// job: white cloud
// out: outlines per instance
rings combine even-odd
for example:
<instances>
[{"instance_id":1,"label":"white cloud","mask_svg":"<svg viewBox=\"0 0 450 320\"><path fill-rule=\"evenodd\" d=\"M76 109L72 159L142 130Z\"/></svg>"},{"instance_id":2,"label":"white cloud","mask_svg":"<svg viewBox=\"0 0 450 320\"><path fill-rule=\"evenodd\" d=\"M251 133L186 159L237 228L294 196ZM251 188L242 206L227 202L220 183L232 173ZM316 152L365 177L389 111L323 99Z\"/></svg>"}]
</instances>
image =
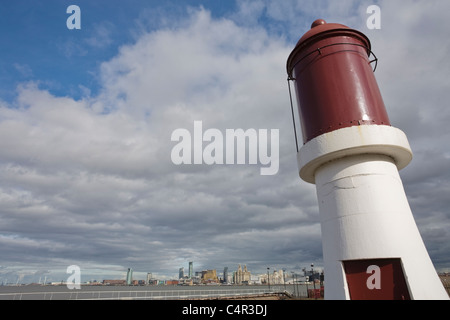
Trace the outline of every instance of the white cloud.
<instances>
[{"instance_id":1,"label":"white cloud","mask_svg":"<svg viewBox=\"0 0 450 320\"><path fill-rule=\"evenodd\" d=\"M88 45L94 48L104 48L112 44L113 40L112 38L112 34L115 30L113 23L105 21L94 24L92 34L89 38L84 39L84 42Z\"/></svg>"},{"instance_id":2,"label":"white cloud","mask_svg":"<svg viewBox=\"0 0 450 320\"><path fill-rule=\"evenodd\" d=\"M32 77L33 76L33 72L30 66L26 64L24 64L14 63L13 66L20 74L22 76L26 78Z\"/></svg>"},{"instance_id":3,"label":"white cloud","mask_svg":"<svg viewBox=\"0 0 450 320\"><path fill-rule=\"evenodd\" d=\"M122 46L114 58L101 64L99 77L101 85L100 93L93 97L87 89L83 100L55 96L31 83L20 85L14 105L0 104L0 137L0 149L8 151L0 153L0 214L2 218L1 240L11 248L7 252L12 262L2 261L2 265L21 264L22 248L27 247L38 271L44 258L50 268L64 269L75 260L83 268L102 269L98 266L133 267L136 271L160 273L176 271L180 266L173 263L192 260L198 265L207 265L220 269L228 263L245 263L248 256L259 269L268 256L267 245L273 249L269 254L273 263L297 265L302 263L321 262L320 236L315 188L298 179L285 69L286 59L304 28L285 31L299 36L288 43L258 23L257 19L243 23L245 17L254 14L271 18L279 32L283 13L290 12L284 26L310 25L312 21L298 20L298 15L321 17L352 26L355 22L365 27L364 14L358 15L364 5L353 1L344 2L350 13L323 2L323 7L262 1L240 3L240 11L229 18L213 19L207 10L193 10L173 27L160 28L140 34L135 43ZM436 39L429 21L445 12L435 4L408 7L382 2L382 29L378 31L361 30L369 35L380 62L377 76L388 111L394 124L407 132L416 155L410 170L403 172L413 209L429 206L430 199L418 198L425 189L425 194L435 194L432 219L424 222L427 213L417 212L418 221L423 221L428 245L436 256L443 254L440 240L433 238L435 227L448 221L445 192L436 192L440 175L446 188L449 174L440 172L448 163L448 128L443 126L450 118L441 99L447 100L447 63L443 28ZM193 120L202 120L205 128L280 129L280 172L274 177L259 176L259 166L174 166L170 159L172 131L178 128L192 130ZM421 25L427 26L418 40L412 32ZM408 120L417 120L428 128L422 130ZM421 96L430 90L436 95L430 100ZM437 153L431 160L426 157L428 148ZM447 235L441 227L438 234ZM430 165L422 166L427 159Z\"/></svg>"}]
</instances>

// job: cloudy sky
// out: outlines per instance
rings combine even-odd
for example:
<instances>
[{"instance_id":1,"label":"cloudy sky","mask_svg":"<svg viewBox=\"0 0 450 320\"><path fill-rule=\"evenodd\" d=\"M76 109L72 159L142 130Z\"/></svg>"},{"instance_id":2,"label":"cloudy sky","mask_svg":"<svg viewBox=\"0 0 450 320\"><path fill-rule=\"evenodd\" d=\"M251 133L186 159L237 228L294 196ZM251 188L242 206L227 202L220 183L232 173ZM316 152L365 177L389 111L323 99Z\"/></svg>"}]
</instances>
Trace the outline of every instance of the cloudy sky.
<instances>
[{"instance_id":1,"label":"cloudy sky","mask_svg":"<svg viewBox=\"0 0 450 320\"><path fill-rule=\"evenodd\" d=\"M38 281L41 276L57 282L67 277L66 268L75 264L81 267L82 281L93 279L121 278L130 266L142 280L148 271L161 278L176 276L180 267L187 269L189 261L194 261L194 269L236 270L238 264L246 264L252 273L264 273L267 267L292 269L311 265L322 266L321 236L315 187L301 180L298 176L285 66L287 58L297 41L317 18L344 24L364 32L371 40L373 50L379 59L376 75L391 122L406 133L414 153L413 162L400 172L415 219L436 268L441 271L450 269L450 81L449 0L406 1L206 0L200 1L88 0L19 0L0 3L0 171L0 282ZM202 121L203 129L215 128L223 132L227 129L279 129L279 169L276 175L260 175L261 164L174 165L170 153L177 143L171 140L172 132L180 127L194 133L194 121ZM373 4L381 7L381 30L369 30L366 24L368 6ZM81 8L81 29L68 30L66 8L74 3Z\"/></svg>"}]
</instances>

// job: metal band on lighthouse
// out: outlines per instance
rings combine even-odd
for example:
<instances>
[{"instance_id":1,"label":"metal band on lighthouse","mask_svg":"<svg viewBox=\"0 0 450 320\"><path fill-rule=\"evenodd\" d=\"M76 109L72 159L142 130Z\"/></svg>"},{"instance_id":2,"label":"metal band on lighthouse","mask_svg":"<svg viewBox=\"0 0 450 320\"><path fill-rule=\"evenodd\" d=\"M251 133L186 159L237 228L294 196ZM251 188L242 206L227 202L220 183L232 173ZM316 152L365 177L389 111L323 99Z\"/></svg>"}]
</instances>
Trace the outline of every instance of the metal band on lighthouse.
<instances>
[{"instance_id":1,"label":"metal band on lighthouse","mask_svg":"<svg viewBox=\"0 0 450 320\"><path fill-rule=\"evenodd\" d=\"M373 71L370 58L372 53L369 39L362 33L340 24L328 23L320 19L312 24L311 29L302 36L287 60L288 79L294 83L303 138L303 145L297 154L300 177L305 181L316 185L322 235L326 299L449 299L439 279L414 220L398 171L408 165L412 158L412 153L405 133L391 125Z\"/></svg>"}]
</instances>

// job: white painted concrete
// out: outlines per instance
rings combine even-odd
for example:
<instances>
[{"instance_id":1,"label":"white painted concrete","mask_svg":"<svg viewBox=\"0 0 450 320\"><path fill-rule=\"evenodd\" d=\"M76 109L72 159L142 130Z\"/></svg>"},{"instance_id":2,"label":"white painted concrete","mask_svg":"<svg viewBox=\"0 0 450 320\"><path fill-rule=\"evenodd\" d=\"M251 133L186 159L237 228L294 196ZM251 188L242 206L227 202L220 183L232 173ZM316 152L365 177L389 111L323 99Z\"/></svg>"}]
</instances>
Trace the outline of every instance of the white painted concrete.
<instances>
[{"instance_id":1,"label":"white painted concrete","mask_svg":"<svg viewBox=\"0 0 450 320\"><path fill-rule=\"evenodd\" d=\"M305 181L310 183L314 183L314 175L317 168L328 161L341 157L365 153L390 155L394 160L399 170L407 166L412 159L412 153L406 135L400 130L394 127L382 125L364 125L360 126L347 127L323 134L311 140L302 147L297 156L300 177Z\"/></svg>"},{"instance_id":2,"label":"white painted concrete","mask_svg":"<svg viewBox=\"0 0 450 320\"><path fill-rule=\"evenodd\" d=\"M321 223L326 290L325 299L349 299L342 261L360 259L400 258L412 299L449 299L447 294L441 283L426 249L413 217L398 171L409 163L412 157L408 142L403 132L393 127L372 125L340 129L320 136L310 141L301 148L299 157L300 175L304 180L316 184Z\"/></svg>"}]
</instances>

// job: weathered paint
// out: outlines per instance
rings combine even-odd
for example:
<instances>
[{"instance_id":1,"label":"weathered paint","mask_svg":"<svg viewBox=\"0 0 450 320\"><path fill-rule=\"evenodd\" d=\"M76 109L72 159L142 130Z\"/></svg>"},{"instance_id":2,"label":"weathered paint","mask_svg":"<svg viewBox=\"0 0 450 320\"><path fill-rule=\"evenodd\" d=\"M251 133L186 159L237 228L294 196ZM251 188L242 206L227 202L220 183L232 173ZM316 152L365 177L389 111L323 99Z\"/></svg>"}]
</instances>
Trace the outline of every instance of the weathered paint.
<instances>
[{"instance_id":1,"label":"weathered paint","mask_svg":"<svg viewBox=\"0 0 450 320\"><path fill-rule=\"evenodd\" d=\"M339 24L316 23L299 41L289 57L287 64L287 70L290 78L294 80L304 143L324 133L346 127L362 125L391 125L383 101L383 100L370 64L369 57L371 51L370 42L364 34Z\"/></svg>"},{"instance_id":2,"label":"weathered paint","mask_svg":"<svg viewBox=\"0 0 450 320\"><path fill-rule=\"evenodd\" d=\"M390 156L379 154L362 153L335 159L319 167L316 171L315 178L321 225L325 276L326 280L325 299L346 299L350 298L341 261L363 259L400 258L403 265L412 299L449 299L438 277L415 222L396 165Z\"/></svg>"}]
</instances>

